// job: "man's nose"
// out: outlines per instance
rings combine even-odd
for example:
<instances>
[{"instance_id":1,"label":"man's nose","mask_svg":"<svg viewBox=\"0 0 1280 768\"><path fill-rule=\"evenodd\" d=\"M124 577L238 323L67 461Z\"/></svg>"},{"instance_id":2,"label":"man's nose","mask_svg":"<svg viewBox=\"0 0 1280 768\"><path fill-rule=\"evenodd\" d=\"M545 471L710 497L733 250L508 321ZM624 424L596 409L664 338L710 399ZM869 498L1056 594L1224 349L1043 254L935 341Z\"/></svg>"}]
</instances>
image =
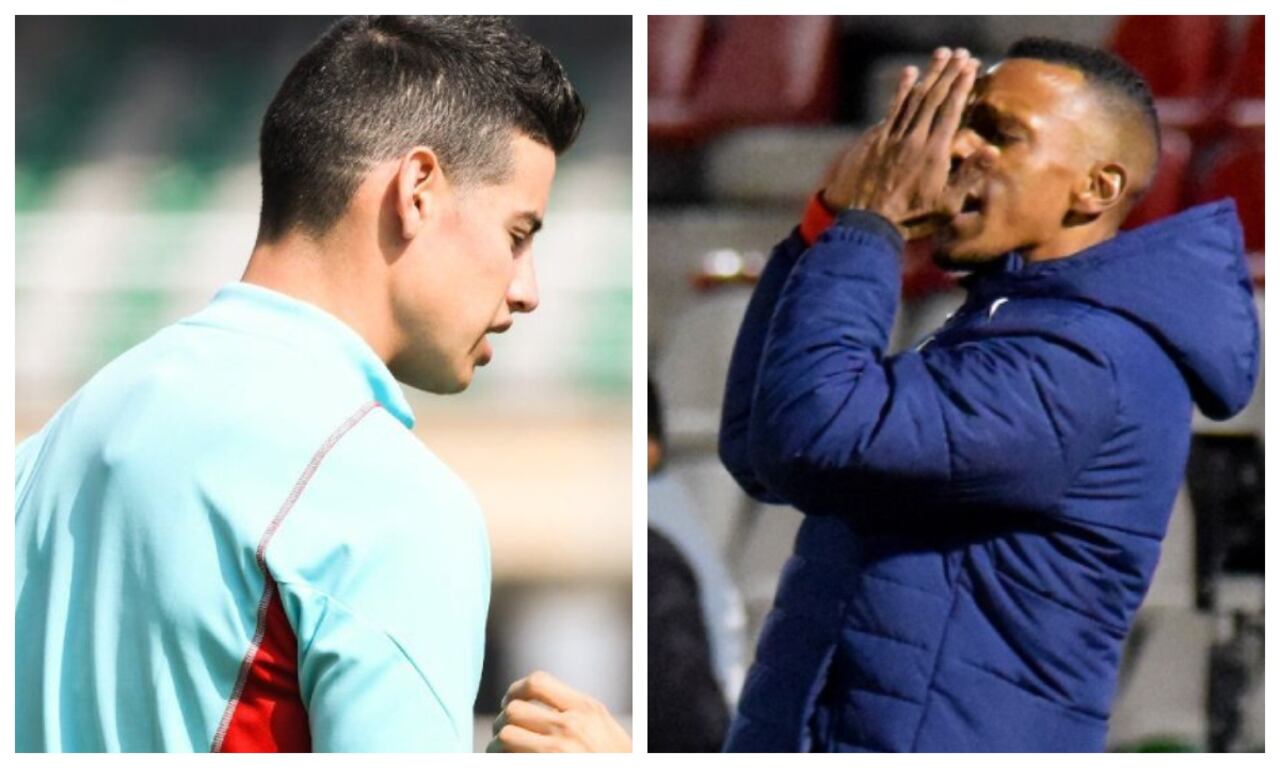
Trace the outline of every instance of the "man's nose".
<instances>
[{"instance_id":1,"label":"man's nose","mask_svg":"<svg viewBox=\"0 0 1280 768\"><path fill-rule=\"evenodd\" d=\"M508 305L513 312L522 312L526 313L534 311L539 303L539 296L535 271L531 253L526 253L516 261L516 273L508 289L507 300Z\"/></svg>"},{"instance_id":2,"label":"man's nose","mask_svg":"<svg viewBox=\"0 0 1280 768\"><path fill-rule=\"evenodd\" d=\"M950 171L954 173L959 169L960 165L980 148L983 142L976 132L966 127L960 129L956 134L952 142Z\"/></svg>"}]
</instances>

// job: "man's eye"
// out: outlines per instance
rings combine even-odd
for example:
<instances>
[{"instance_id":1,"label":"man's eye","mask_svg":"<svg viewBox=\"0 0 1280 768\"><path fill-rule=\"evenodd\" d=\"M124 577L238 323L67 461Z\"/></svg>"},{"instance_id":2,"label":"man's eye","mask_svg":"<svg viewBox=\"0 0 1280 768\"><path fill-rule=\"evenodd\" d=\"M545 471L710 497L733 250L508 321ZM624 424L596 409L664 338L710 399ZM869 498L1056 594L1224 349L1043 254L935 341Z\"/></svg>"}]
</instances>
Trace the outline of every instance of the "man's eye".
<instances>
[{"instance_id":1,"label":"man's eye","mask_svg":"<svg viewBox=\"0 0 1280 768\"><path fill-rule=\"evenodd\" d=\"M999 117L982 105L974 105L965 117L964 124L985 141L996 146L1003 146L1016 141L1021 138L1018 132L1006 129Z\"/></svg>"},{"instance_id":2,"label":"man's eye","mask_svg":"<svg viewBox=\"0 0 1280 768\"><path fill-rule=\"evenodd\" d=\"M988 125L974 131L987 142L997 146L1002 146L1015 141L1017 137L992 125Z\"/></svg>"},{"instance_id":3,"label":"man's eye","mask_svg":"<svg viewBox=\"0 0 1280 768\"><path fill-rule=\"evenodd\" d=\"M511 245L513 250L520 250L527 244L531 237L526 233L513 231L509 233L511 238Z\"/></svg>"}]
</instances>

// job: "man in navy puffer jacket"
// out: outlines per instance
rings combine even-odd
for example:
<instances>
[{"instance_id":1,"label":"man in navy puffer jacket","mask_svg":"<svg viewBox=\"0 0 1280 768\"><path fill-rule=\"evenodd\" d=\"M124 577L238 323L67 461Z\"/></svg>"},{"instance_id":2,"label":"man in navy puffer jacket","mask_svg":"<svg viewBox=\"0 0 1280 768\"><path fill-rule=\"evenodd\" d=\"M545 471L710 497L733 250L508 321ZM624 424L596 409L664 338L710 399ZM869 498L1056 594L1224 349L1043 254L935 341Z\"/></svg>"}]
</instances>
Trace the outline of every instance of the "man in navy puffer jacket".
<instances>
[{"instance_id":1,"label":"man in navy puffer jacket","mask_svg":"<svg viewBox=\"0 0 1280 768\"><path fill-rule=\"evenodd\" d=\"M1233 202L1213 202L1128 233L1118 229L1154 173L1159 139L1149 92L1130 68L1099 51L1054 41L1026 40L984 76L966 52L941 49L920 81L914 68L904 71L890 115L851 150L796 232L776 248L746 312L728 377L720 441L722 460L746 491L760 500L793 505L806 515L764 629L725 748L746 751L1079 751L1103 749L1122 646L1151 579L1186 459L1193 403L1211 417L1226 418L1248 402L1257 372L1258 330ZM970 270L967 302L946 324L913 351L887 357L885 349L900 289L900 258L905 239L933 235L944 265Z\"/></svg>"}]
</instances>

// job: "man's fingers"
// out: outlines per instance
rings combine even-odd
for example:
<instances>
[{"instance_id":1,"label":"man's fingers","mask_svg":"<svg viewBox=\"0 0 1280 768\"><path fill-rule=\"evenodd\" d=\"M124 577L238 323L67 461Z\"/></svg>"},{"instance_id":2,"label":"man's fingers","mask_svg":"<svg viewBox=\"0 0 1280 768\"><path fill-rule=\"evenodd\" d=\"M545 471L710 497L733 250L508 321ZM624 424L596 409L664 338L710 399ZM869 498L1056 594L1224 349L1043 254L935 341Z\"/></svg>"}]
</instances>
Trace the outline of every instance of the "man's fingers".
<instances>
[{"instance_id":1,"label":"man's fingers","mask_svg":"<svg viewBox=\"0 0 1280 768\"><path fill-rule=\"evenodd\" d=\"M503 707L515 699L530 701L538 701L549 705L559 710L571 709L583 700L582 694L546 672L536 671L513 683L502 700Z\"/></svg>"},{"instance_id":2,"label":"man's fingers","mask_svg":"<svg viewBox=\"0 0 1280 768\"><path fill-rule=\"evenodd\" d=\"M899 120L895 122L891 132L895 138L904 135L914 123L916 114L924 98L946 67L952 55L951 49L943 47L935 51L930 65L923 78L912 87L907 96L907 101L899 116Z\"/></svg>"},{"instance_id":3,"label":"man's fingers","mask_svg":"<svg viewBox=\"0 0 1280 768\"><path fill-rule=\"evenodd\" d=\"M905 231L904 240L909 242L929 237L938 231L948 223L952 217L937 213L932 213L914 217L901 223L900 227Z\"/></svg>"},{"instance_id":4,"label":"man's fingers","mask_svg":"<svg viewBox=\"0 0 1280 768\"><path fill-rule=\"evenodd\" d=\"M918 134L922 137L928 135L932 132L938 109L954 90L954 86L963 72L967 71L970 59L967 51L961 48L951 58L942 73L936 78L914 118L913 124L907 130Z\"/></svg>"},{"instance_id":5,"label":"man's fingers","mask_svg":"<svg viewBox=\"0 0 1280 768\"><path fill-rule=\"evenodd\" d=\"M981 62L976 59L969 59L957 75L940 108L932 134L949 149L962 120L969 96L973 89Z\"/></svg>"},{"instance_id":6,"label":"man's fingers","mask_svg":"<svg viewBox=\"0 0 1280 768\"><path fill-rule=\"evenodd\" d=\"M938 225L933 219L947 219L941 205L951 165L952 145L976 78L977 61L964 49L938 48L922 78L911 68L903 68L888 117L873 130L874 140L866 145L868 156L846 155L846 160L857 172L842 167L839 184L832 184L823 190L838 192L855 207L864 207L882 214L902 230L905 222L923 221L923 231Z\"/></svg>"},{"instance_id":7,"label":"man's fingers","mask_svg":"<svg viewBox=\"0 0 1280 768\"><path fill-rule=\"evenodd\" d=\"M906 66L902 71L899 77L897 88L877 142L882 145L887 139L894 128L903 118L902 113L911 91L919 76L919 70L914 66Z\"/></svg>"},{"instance_id":8,"label":"man's fingers","mask_svg":"<svg viewBox=\"0 0 1280 768\"><path fill-rule=\"evenodd\" d=\"M908 93L905 103L893 128L892 132L893 138L900 138L908 132L913 124L920 107L932 86L946 66L951 56L950 49L941 48L936 51L928 69L920 80L915 83Z\"/></svg>"},{"instance_id":9,"label":"man's fingers","mask_svg":"<svg viewBox=\"0 0 1280 768\"><path fill-rule=\"evenodd\" d=\"M929 101L921 110L920 124L915 128L917 139L923 142L921 151L928 160L922 167L921 181L924 189L939 194L947 182L953 143L963 115L964 107L975 80L976 67L970 58L954 59L955 68L939 80Z\"/></svg>"},{"instance_id":10,"label":"man's fingers","mask_svg":"<svg viewBox=\"0 0 1280 768\"><path fill-rule=\"evenodd\" d=\"M504 698L502 711L494 722L494 738L487 751L572 752L597 752L630 751L630 738L622 727L598 701L569 687L546 673L536 672L513 684Z\"/></svg>"},{"instance_id":11,"label":"man's fingers","mask_svg":"<svg viewBox=\"0 0 1280 768\"><path fill-rule=\"evenodd\" d=\"M912 89L919 77L919 69L913 65L905 66L900 74L894 97L886 117L892 123L902 109Z\"/></svg>"},{"instance_id":12,"label":"man's fingers","mask_svg":"<svg viewBox=\"0 0 1280 768\"><path fill-rule=\"evenodd\" d=\"M496 735L504 726L513 725L535 733L546 734L554 734L557 730L557 723L558 711L550 709L544 705L519 699L514 699L508 703L495 720L492 731Z\"/></svg>"},{"instance_id":13,"label":"man's fingers","mask_svg":"<svg viewBox=\"0 0 1280 768\"><path fill-rule=\"evenodd\" d=\"M486 748L486 752L555 752L562 751L559 747L560 741L552 737L536 733L515 725L508 724L501 728Z\"/></svg>"}]
</instances>

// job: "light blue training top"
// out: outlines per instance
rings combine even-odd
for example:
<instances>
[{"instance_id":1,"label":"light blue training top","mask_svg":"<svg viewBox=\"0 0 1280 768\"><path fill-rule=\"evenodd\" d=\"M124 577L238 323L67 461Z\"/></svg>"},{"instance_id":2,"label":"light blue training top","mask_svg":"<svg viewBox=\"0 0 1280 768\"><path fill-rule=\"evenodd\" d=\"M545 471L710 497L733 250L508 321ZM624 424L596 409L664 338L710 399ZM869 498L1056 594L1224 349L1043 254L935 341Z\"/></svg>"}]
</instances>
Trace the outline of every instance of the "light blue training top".
<instances>
[{"instance_id":1,"label":"light blue training top","mask_svg":"<svg viewBox=\"0 0 1280 768\"><path fill-rule=\"evenodd\" d=\"M16 468L16 748L20 751L173 751L273 747L273 739L292 728L282 691L292 686L306 711L301 724L314 750L469 751L472 738L472 709L481 671L490 582L489 546L479 507L465 485L411 433L414 418L398 384L369 346L350 327L316 307L260 287L238 282L222 289L206 309L161 331L108 365L65 404L45 427L18 446ZM270 658L280 626L296 640L296 658Z\"/></svg>"}]
</instances>

